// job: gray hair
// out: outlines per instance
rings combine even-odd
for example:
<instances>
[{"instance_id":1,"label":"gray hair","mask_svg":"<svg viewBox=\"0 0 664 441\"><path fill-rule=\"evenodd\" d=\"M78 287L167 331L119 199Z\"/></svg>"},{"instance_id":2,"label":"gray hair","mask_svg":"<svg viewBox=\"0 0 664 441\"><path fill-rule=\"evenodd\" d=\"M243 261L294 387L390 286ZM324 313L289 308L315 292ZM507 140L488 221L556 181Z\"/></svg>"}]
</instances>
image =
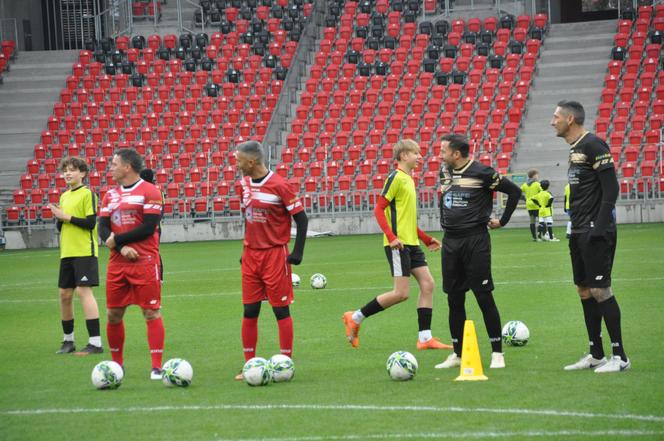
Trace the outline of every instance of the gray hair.
<instances>
[{"instance_id":1,"label":"gray hair","mask_svg":"<svg viewBox=\"0 0 664 441\"><path fill-rule=\"evenodd\" d=\"M237 146L237 151L242 153L253 158L258 162L263 164L265 163L264 159L265 157L262 146L258 141L251 141L243 142Z\"/></svg>"},{"instance_id":2,"label":"gray hair","mask_svg":"<svg viewBox=\"0 0 664 441\"><path fill-rule=\"evenodd\" d=\"M573 116L576 124L580 126L584 125L585 117L585 111L583 107L580 103L576 101L567 100L563 100L559 102L558 101L557 106L564 110L568 114Z\"/></svg>"}]
</instances>

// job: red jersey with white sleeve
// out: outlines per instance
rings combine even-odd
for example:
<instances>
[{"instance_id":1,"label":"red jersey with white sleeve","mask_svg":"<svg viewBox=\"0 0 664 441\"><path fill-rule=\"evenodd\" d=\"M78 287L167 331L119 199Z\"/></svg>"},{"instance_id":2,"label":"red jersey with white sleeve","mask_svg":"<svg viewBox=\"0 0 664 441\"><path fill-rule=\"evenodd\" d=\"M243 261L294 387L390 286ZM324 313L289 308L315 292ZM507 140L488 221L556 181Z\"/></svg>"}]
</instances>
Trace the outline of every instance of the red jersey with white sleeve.
<instances>
[{"instance_id":1,"label":"red jersey with white sleeve","mask_svg":"<svg viewBox=\"0 0 664 441\"><path fill-rule=\"evenodd\" d=\"M289 242L291 235L291 217L304 209L299 198L291 189L283 177L270 171L264 179L257 183L252 181L251 177L247 176L242 178L242 187L241 206L245 221L245 227L244 246L253 249L265 249L285 245Z\"/></svg>"},{"instance_id":2,"label":"red jersey with white sleeve","mask_svg":"<svg viewBox=\"0 0 664 441\"><path fill-rule=\"evenodd\" d=\"M162 205L162 195L156 186L141 179L135 184L129 187L120 186L113 188L106 193L101 205L99 216L110 218L111 230L116 235L128 232L140 226L144 221L144 215L151 214L161 215ZM133 262L125 258L117 250L113 249L110 255L110 263L135 264L159 263L159 235L156 228L154 233L144 240L128 244L138 252L139 258Z\"/></svg>"}]
</instances>

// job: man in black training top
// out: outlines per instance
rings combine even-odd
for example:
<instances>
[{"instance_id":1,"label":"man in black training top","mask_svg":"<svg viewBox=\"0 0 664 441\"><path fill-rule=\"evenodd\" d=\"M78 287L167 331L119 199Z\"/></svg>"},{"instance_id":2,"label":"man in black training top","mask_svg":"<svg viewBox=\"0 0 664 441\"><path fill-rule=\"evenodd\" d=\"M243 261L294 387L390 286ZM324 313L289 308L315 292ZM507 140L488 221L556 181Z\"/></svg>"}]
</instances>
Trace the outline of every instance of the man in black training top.
<instances>
[{"instance_id":1,"label":"man in black training top","mask_svg":"<svg viewBox=\"0 0 664 441\"><path fill-rule=\"evenodd\" d=\"M514 183L503 177L493 169L469 158L469 145L467 139L460 135L444 135L441 144L440 157L445 166L441 168L440 176L442 193L440 203L441 225L444 231L442 261L443 289L448 297L450 330L454 351L445 361L435 366L440 369L460 366L464 324L466 319L465 302L466 292L471 288L479 304L492 348L490 368L505 368L505 362L502 350L500 316L492 294L494 288L491 272L491 245L487 227L495 229L505 226L516 208L522 192ZM496 190L505 193L509 196L501 219L491 218L493 203L493 194Z\"/></svg>"},{"instance_id":2,"label":"man in black training top","mask_svg":"<svg viewBox=\"0 0 664 441\"><path fill-rule=\"evenodd\" d=\"M611 288L611 273L615 253L617 234L615 214L615 203L618 197L619 187L610 150L604 141L584 129L585 112L581 104L574 101L560 101L555 111L551 123L558 137L564 138L570 146L568 178L570 189L569 203L572 226L569 244L574 281L581 300L589 341L590 352L574 364L565 366L564 370L594 369L596 373L619 372L630 368L631 364L624 351L621 333L621 311ZM608 360L604 357L601 335L602 317L605 322L614 355Z\"/></svg>"}]
</instances>

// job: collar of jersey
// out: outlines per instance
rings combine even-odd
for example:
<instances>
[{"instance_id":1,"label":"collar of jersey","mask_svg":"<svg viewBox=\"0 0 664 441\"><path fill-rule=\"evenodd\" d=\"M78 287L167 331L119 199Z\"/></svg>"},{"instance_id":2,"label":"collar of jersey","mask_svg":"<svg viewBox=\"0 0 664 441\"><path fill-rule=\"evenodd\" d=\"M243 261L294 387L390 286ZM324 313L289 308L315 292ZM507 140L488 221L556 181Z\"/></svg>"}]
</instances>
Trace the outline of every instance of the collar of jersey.
<instances>
[{"instance_id":1,"label":"collar of jersey","mask_svg":"<svg viewBox=\"0 0 664 441\"><path fill-rule=\"evenodd\" d=\"M270 178L273 174L273 173L270 169L268 173L259 183L252 181L254 180L250 177L249 176L249 181L252 187L260 187L264 185Z\"/></svg>"},{"instance_id":2,"label":"collar of jersey","mask_svg":"<svg viewBox=\"0 0 664 441\"><path fill-rule=\"evenodd\" d=\"M143 182L143 179L139 179L136 183L130 186L121 186L122 191L130 191L134 189Z\"/></svg>"},{"instance_id":3,"label":"collar of jersey","mask_svg":"<svg viewBox=\"0 0 664 441\"><path fill-rule=\"evenodd\" d=\"M453 169L453 172L456 173L462 173L475 161L471 159L469 159L469 161L462 167L458 169Z\"/></svg>"},{"instance_id":4,"label":"collar of jersey","mask_svg":"<svg viewBox=\"0 0 664 441\"><path fill-rule=\"evenodd\" d=\"M570 143L571 148L575 148L578 144L589 132L590 131L585 131L578 139L571 144Z\"/></svg>"}]
</instances>

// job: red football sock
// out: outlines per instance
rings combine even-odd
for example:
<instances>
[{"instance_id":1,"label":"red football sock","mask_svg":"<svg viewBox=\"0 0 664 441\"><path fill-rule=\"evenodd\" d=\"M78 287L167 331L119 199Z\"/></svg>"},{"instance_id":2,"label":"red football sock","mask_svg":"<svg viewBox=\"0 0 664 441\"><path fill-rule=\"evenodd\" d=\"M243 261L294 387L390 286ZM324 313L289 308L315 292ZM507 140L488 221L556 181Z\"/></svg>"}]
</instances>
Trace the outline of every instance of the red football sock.
<instances>
[{"instance_id":1,"label":"red football sock","mask_svg":"<svg viewBox=\"0 0 664 441\"><path fill-rule=\"evenodd\" d=\"M289 316L283 319L277 321L279 333L280 347L280 352L285 355L292 357L293 339L293 326L292 317Z\"/></svg>"},{"instance_id":2,"label":"red football sock","mask_svg":"<svg viewBox=\"0 0 664 441\"><path fill-rule=\"evenodd\" d=\"M112 359L114 361L122 366L123 364L123 349L125 337L125 330L123 321L119 321L121 322L115 324L107 323L107 337L108 341L109 349L111 353Z\"/></svg>"},{"instance_id":3,"label":"red football sock","mask_svg":"<svg viewBox=\"0 0 664 441\"><path fill-rule=\"evenodd\" d=\"M258 336L258 318L248 318L244 317L242 321L242 341L245 361L247 361L255 356L256 352L256 348Z\"/></svg>"},{"instance_id":4,"label":"red football sock","mask_svg":"<svg viewBox=\"0 0 664 441\"><path fill-rule=\"evenodd\" d=\"M165 333L163 322L161 317L155 319L146 321L147 327L147 333L148 343L150 350L152 362L152 369L156 368L160 369L162 364L163 351L164 347Z\"/></svg>"}]
</instances>

